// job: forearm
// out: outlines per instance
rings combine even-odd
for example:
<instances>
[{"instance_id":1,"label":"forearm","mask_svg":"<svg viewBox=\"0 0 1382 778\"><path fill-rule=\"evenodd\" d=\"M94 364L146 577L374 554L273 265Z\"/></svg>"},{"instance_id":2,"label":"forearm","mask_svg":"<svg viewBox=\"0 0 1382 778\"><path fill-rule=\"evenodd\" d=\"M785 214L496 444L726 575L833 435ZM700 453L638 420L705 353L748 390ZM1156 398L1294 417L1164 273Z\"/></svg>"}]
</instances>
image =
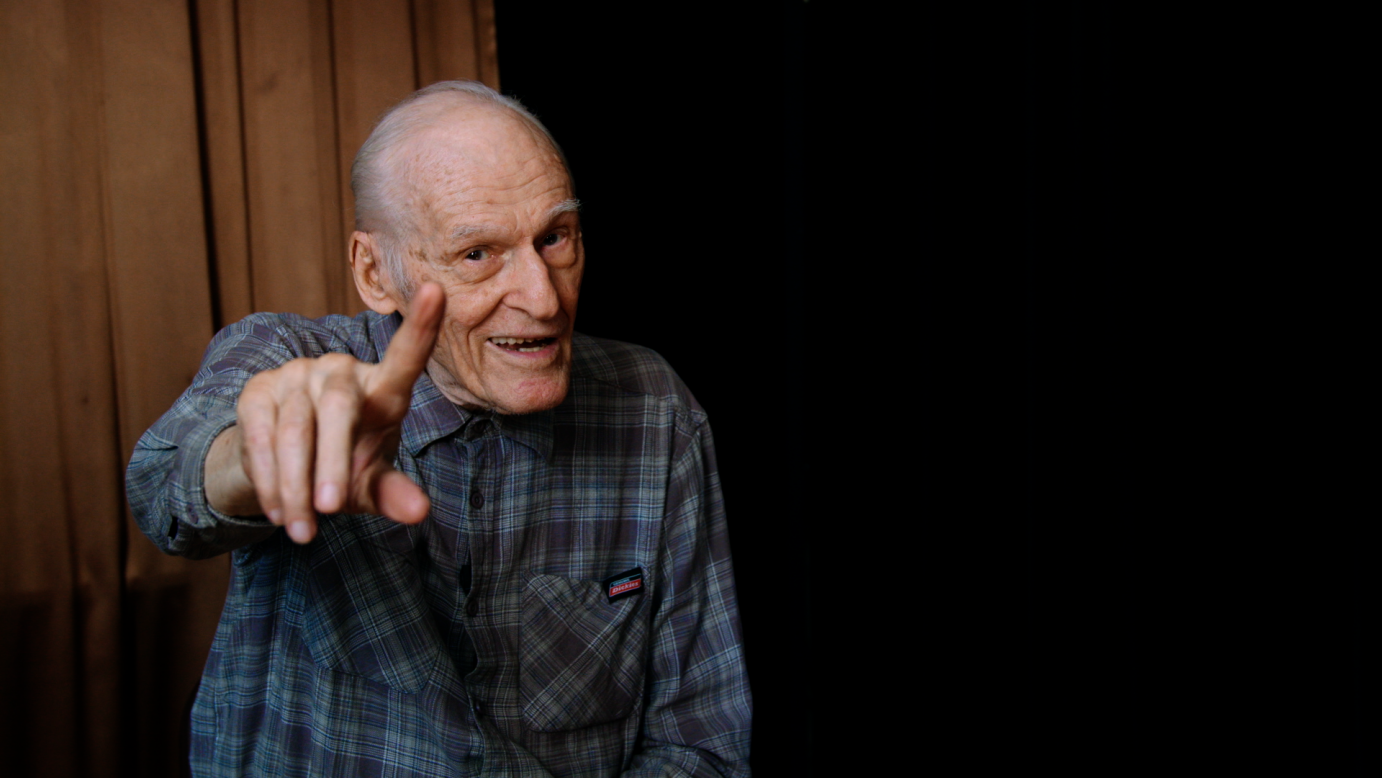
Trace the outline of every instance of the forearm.
<instances>
[{"instance_id":1,"label":"forearm","mask_svg":"<svg viewBox=\"0 0 1382 778\"><path fill-rule=\"evenodd\" d=\"M230 426L216 437L206 458L204 476L204 484L207 503L218 512L234 516L259 516L263 515L254 486L244 469L241 451L241 429L237 426Z\"/></svg>"},{"instance_id":2,"label":"forearm","mask_svg":"<svg viewBox=\"0 0 1382 778\"><path fill-rule=\"evenodd\" d=\"M127 493L135 520L143 532L165 553L193 558L207 558L267 537L275 528L261 517L221 511L207 497L207 465L215 466L211 452L234 425L234 407L214 398L186 395L138 441L127 474Z\"/></svg>"}]
</instances>

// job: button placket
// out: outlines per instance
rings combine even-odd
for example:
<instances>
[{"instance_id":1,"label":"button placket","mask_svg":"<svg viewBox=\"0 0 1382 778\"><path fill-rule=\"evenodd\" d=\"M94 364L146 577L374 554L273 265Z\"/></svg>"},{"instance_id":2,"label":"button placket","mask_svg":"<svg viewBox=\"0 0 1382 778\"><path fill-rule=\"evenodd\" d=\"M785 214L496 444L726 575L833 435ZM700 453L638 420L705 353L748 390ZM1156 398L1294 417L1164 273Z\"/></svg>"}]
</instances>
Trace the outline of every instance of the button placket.
<instances>
[{"instance_id":1,"label":"button placket","mask_svg":"<svg viewBox=\"0 0 1382 778\"><path fill-rule=\"evenodd\" d=\"M461 521L458 528L454 562L457 570L457 584L460 592L453 618L461 624L460 615L474 616L478 609L478 593L474 591L478 577L473 567L469 547L470 539L472 510L465 509L463 502L460 506ZM463 495L469 490L473 497L468 501L472 506L478 460L475 440L456 439L454 444L462 466L460 470L460 490Z\"/></svg>"}]
</instances>

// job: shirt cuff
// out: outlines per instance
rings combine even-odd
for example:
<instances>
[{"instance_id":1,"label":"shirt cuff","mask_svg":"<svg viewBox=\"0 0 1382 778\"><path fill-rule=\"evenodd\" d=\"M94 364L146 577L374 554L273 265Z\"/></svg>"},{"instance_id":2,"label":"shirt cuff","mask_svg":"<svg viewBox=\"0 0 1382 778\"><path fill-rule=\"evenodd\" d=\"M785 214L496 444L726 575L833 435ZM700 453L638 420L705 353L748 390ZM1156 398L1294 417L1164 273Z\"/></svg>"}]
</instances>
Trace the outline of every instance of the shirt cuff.
<instances>
[{"instance_id":1,"label":"shirt cuff","mask_svg":"<svg viewBox=\"0 0 1382 778\"><path fill-rule=\"evenodd\" d=\"M168 550L174 554L196 558L213 556L268 537L278 528L262 516L248 517L225 514L210 505L205 492L205 463L212 444L221 433L235 424L235 417L210 420L189 431L178 445L177 461L173 471L176 475L172 487L171 514L168 518Z\"/></svg>"}]
</instances>

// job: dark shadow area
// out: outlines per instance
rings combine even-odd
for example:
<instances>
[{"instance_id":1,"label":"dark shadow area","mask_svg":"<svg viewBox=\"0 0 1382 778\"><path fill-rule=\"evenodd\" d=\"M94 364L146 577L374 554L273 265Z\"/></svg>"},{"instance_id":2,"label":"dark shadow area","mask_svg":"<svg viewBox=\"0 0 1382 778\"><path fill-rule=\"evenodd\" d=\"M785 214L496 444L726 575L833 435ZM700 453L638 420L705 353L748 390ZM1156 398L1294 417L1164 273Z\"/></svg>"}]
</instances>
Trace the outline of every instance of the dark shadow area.
<instances>
[{"instance_id":1,"label":"dark shadow area","mask_svg":"<svg viewBox=\"0 0 1382 778\"><path fill-rule=\"evenodd\" d=\"M668 359L710 414L724 488L755 708L752 760L757 775L812 775L813 731L822 692L811 606L817 581L812 568L820 485L809 482L808 463L817 450L817 412L810 410L812 385L818 383L812 315L805 286L811 265L807 252L804 55L809 6L797 2L706 13L668 5L620 6L496 1L501 88L521 100L549 126L569 158L582 206L587 263L577 327L587 333L653 347Z\"/></svg>"}]
</instances>

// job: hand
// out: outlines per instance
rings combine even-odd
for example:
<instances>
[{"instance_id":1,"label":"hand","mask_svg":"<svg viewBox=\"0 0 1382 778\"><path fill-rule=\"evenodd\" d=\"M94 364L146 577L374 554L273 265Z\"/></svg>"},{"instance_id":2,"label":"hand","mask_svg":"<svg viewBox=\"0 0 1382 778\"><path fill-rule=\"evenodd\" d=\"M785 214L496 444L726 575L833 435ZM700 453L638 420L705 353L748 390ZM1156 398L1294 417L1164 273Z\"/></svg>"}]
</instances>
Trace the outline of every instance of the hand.
<instances>
[{"instance_id":1,"label":"hand","mask_svg":"<svg viewBox=\"0 0 1382 778\"><path fill-rule=\"evenodd\" d=\"M232 515L265 515L273 524L284 525L294 542L308 543L316 533L316 512L331 513L340 511L374 513L407 524L423 521L431 507L425 491L391 466L399 443L399 429L410 403L413 386L427 364L438 335L445 303L441 287L428 283L416 292L408 314L378 365L361 362L346 354L328 354L314 359L300 358L254 376L245 384L237 404L237 425L227 429L213 444L206 461L206 495L213 508Z\"/></svg>"}]
</instances>

